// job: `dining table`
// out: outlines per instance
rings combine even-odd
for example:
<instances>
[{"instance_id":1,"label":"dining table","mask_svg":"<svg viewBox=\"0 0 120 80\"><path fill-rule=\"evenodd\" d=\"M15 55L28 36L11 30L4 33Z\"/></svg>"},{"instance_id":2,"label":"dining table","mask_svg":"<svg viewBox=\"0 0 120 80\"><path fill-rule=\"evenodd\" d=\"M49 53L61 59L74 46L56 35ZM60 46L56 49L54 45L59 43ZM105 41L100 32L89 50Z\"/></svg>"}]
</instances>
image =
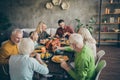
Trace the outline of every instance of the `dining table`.
<instances>
[{"instance_id":1,"label":"dining table","mask_svg":"<svg viewBox=\"0 0 120 80\"><path fill-rule=\"evenodd\" d=\"M73 80L70 76L60 65L60 63L55 62L51 59L55 56L59 56L59 55L63 56L67 56L68 58L69 59L65 62L67 62L69 66L71 66L72 69L72 66L69 64L74 61L74 51L62 51L62 49L59 53L51 52L50 50L50 52L47 50L51 55L51 57L43 59L43 60L46 64L49 70L49 74L43 76L47 78L47 80ZM44 75L38 74L37 74L39 78L42 78L40 77ZM70 46L67 44L68 45L63 44L62 43L62 47L66 46Z\"/></svg>"},{"instance_id":2,"label":"dining table","mask_svg":"<svg viewBox=\"0 0 120 80\"><path fill-rule=\"evenodd\" d=\"M59 54L51 53L52 55L51 57L47 59L43 59L43 60L46 64L49 70L49 74L43 76L47 78L47 80L73 80L66 71L62 68L61 69L60 63L57 63L52 60L52 58L53 56L57 56L61 55L64 56L68 56L69 60L67 61L66 62L70 65L68 66L72 66L69 64L74 61L74 52L70 52L64 51L63 54ZM39 79L41 75L42 74L39 74Z\"/></svg>"}]
</instances>

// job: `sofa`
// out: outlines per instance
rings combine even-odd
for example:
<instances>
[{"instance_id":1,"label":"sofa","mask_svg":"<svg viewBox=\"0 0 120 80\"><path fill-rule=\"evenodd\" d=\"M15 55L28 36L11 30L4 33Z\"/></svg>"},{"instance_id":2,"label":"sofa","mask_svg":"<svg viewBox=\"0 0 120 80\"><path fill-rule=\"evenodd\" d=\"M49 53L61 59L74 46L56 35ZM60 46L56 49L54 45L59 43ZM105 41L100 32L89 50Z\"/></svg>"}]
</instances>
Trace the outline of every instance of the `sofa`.
<instances>
[{"instance_id":1,"label":"sofa","mask_svg":"<svg viewBox=\"0 0 120 80\"><path fill-rule=\"evenodd\" d=\"M20 29L22 30L24 35L22 36L25 37L29 37L29 33L32 31L35 31L35 28L22 28L24 29ZM47 33L53 36L55 35L57 28L47 28L46 31Z\"/></svg>"}]
</instances>

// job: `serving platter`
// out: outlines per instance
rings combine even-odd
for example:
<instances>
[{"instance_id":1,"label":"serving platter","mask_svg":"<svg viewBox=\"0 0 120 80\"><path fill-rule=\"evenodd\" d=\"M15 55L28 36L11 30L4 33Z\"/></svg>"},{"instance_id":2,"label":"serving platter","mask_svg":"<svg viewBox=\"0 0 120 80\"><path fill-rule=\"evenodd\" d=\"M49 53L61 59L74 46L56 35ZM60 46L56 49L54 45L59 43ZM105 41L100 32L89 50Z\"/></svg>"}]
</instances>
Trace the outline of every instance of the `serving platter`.
<instances>
[{"instance_id":1,"label":"serving platter","mask_svg":"<svg viewBox=\"0 0 120 80\"><path fill-rule=\"evenodd\" d=\"M52 57L52 61L56 63L60 63L62 61L60 60L68 61L69 60L68 56L59 55L55 55Z\"/></svg>"}]
</instances>

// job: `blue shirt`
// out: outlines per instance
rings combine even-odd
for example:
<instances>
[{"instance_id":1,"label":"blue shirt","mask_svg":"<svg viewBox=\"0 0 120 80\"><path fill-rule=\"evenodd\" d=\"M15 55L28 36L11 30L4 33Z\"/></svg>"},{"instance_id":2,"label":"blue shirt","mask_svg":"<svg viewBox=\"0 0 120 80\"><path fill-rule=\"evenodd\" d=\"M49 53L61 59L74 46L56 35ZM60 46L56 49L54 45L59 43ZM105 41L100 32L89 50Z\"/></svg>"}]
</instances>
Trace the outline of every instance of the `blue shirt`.
<instances>
[{"instance_id":1,"label":"blue shirt","mask_svg":"<svg viewBox=\"0 0 120 80\"><path fill-rule=\"evenodd\" d=\"M15 56L11 56L9 60L9 71L11 80L32 80L32 79L34 72L34 71L39 73L42 74L48 74L49 71L47 67L39 63L35 58L29 57L29 55L13 55Z\"/></svg>"}]
</instances>

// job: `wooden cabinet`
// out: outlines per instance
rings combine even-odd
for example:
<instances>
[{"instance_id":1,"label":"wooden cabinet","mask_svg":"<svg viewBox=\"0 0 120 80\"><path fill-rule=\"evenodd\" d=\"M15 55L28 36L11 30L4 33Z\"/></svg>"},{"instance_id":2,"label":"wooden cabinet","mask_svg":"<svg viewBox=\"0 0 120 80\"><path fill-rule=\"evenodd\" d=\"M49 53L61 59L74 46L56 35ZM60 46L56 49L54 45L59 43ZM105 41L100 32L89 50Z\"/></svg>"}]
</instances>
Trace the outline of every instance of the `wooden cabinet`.
<instances>
[{"instance_id":1,"label":"wooden cabinet","mask_svg":"<svg viewBox=\"0 0 120 80\"><path fill-rule=\"evenodd\" d=\"M96 38L98 42L100 42L100 44L107 44L105 43L110 44L118 44L116 45L120 46L120 0L100 0L100 1L98 0L98 6L99 10L96 12L99 14L95 15L97 21L96 24L96 31L95 29L97 36Z\"/></svg>"}]
</instances>

